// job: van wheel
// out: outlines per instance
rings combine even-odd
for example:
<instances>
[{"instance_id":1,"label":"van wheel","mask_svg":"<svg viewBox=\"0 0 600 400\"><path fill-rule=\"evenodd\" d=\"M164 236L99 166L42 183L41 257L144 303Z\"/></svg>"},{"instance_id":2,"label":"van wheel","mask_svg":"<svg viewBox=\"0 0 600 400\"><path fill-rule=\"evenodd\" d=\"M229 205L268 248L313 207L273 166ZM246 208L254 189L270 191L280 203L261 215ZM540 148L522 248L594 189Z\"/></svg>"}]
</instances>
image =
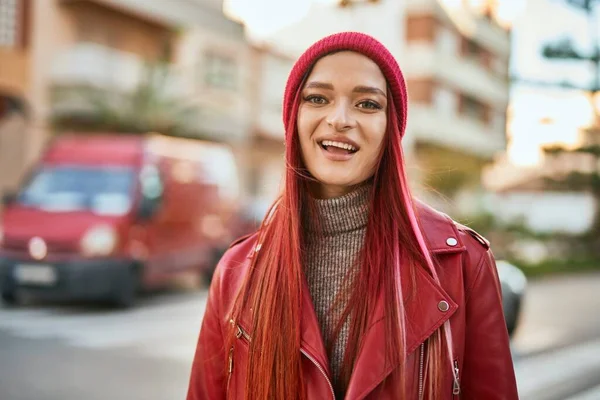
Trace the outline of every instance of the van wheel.
<instances>
[{"instance_id":1,"label":"van wheel","mask_svg":"<svg viewBox=\"0 0 600 400\"><path fill-rule=\"evenodd\" d=\"M4 304L8 306L15 306L19 305L19 301L18 297L16 293L12 291L5 291L4 293L3 291L1 297Z\"/></svg>"},{"instance_id":2,"label":"van wheel","mask_svg":"<svg viewBox=\"0 0 600 400\"><path fill-rule=\"evenodd\" d=\"M136 268L130 268L128 274L125 275L119 284L112 300L113 305L118 308L125 309L130 308L135 305L137 299L139 288L139 274Z\"/></svg>"}]
</instances>

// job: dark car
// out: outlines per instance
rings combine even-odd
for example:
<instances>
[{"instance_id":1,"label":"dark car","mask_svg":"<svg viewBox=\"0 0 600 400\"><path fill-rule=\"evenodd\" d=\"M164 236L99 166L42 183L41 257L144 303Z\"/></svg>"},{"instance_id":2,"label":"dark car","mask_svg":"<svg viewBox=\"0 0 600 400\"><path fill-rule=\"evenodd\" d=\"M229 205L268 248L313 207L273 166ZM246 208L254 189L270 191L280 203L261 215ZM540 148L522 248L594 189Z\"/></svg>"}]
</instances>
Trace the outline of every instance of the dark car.
<instances>
[{"instance_id":1,"label":"dark car","mask_svg":"<svg viewBox=\"0 0 600 400\"><path fill-rule=\"evenodd\" d=\"M512 337L518 325L521 310L527 284L527 280L525 275L519 268L504 260L497 260L497 266L502 292L504 313L509 334Z\"/></svg>"}]
</instances>

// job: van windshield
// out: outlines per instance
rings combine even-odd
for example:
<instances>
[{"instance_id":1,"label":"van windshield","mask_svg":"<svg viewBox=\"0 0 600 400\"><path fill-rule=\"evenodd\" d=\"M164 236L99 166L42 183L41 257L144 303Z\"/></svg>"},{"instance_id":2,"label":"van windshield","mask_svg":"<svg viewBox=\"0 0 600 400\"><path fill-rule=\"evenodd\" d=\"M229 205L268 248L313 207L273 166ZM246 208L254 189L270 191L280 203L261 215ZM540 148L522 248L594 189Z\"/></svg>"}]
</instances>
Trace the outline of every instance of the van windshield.
<instances>
[{"instance_id":1,"label":"van windshield","mask_svg":"<svg viewBox=\"0 0 600 400\"><path fill-rule=\"evenodd\" d=\"M91 211L97 214L106 215L124 215L130 210L133 199L133 187L135 176L134 170L129 167L45 166L36 172L18 196L17 202L23 206L42 209L51 212Z\"/></svg>"}]
</instances>

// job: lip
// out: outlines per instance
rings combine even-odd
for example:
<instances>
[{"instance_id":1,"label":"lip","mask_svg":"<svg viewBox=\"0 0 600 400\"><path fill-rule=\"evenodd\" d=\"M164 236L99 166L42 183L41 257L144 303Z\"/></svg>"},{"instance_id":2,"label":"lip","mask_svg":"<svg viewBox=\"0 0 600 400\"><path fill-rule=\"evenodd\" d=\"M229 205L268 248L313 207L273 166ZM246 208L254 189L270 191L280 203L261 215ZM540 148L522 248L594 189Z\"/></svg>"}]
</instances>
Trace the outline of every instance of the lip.
<instances>
[{"instance_id":1,"label":"lip","mask_svg":"<svg viewBox=\"0 0 600 400\"><path fill-rule=\"evenodd\" d=\"M353 141L347 138L343 137L342 138L336 137L325 137L317 140L316 144L326 158L332 161L348 161L360 150L360 146ZM331 153L324 149L321 145L321 143L326 140L341 142L341 143L348 144L352 146L358 150L354 153L342 154L337 154Z\"/></svg>"}]
</instances>

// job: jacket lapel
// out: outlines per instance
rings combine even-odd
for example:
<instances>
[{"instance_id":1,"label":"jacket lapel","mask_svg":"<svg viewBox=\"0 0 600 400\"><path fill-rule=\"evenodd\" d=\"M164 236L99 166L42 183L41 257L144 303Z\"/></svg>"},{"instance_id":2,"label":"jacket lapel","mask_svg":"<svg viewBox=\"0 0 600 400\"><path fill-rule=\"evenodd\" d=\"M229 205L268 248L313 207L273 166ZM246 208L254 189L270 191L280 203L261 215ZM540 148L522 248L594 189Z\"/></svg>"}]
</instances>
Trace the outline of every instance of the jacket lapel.
<instances>
[{"instance_id":1,"label":"jacket lapel","mask_svg":"<svg viewBox=\"0 0 600 400\"><path fill-rule=\"evenodd\" d=\"M331 375L327 353L322 336L320 327L307 283L306 278L303 278L301 320L301 346L303 350L307 351L310 356L315 359L326 372L329 378Z\"/></svg>"},{"instance_id":2,"label":"jacket lapel","mask_svg":"<svg viewBox=\"0 0 600 400\"><path fill-rule=\"evenodd\" d=\"M454 314L458 306L436 282L422 268L416 268L414 293L409 272L402 271L402 283L405 302L406 324L406 354L410 354L437 329ZM398 366L398 359L391 354L387 353L384 345L385 335L384 312L384 297L381 293L378 302L371 326L366 334L364 345L358 357L347 391L346 399L362 399L385 379ZM442 301L446 301L450 307L443 313L437 306Z\"/></svg>"},{"instance_id":3,"label":"jacket lapel","mask_svg":"<svg viewBox=\"0 0 600 400\"><path fill-rule=\"evenodd\" d=\"M443 325L457 310L458 306L442 287L438 284L428 272L421 268L415 268L414 287L410 271L406 268L402 268L401 273L406 319L406 354L409 355L435 331ZM363 399L381 383L398 365L398 359L391 354L387 353L384 345L385 335L384 312L384 295L380 294L370 326L366 334L364 345L358 357L346 394L346 399ZM455 226L450 218L420 203L417 203L420 223L430 250L435 255L458 253L466 250ZM444 311L440 304L445 301L448 305L448 309ZM441 268L448 267L442 264Z\"/></svg>"}]
</instances>

